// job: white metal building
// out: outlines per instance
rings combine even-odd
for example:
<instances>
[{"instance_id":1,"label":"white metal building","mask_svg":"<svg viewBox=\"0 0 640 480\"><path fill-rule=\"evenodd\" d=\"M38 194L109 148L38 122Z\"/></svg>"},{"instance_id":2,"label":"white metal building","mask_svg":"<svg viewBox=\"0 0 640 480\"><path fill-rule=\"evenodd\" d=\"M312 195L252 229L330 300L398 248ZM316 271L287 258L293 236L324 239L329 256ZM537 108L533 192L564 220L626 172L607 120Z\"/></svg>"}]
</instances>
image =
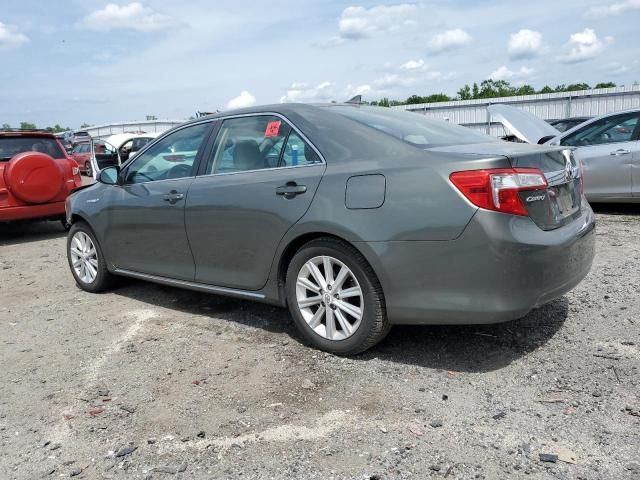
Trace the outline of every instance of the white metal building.
<instances>
[{"instance_id":1,"label":"white metal building","mask_svg":"<svg viewBox=\"0 0 640 480\"><path fill-rule=\"evenodd\" d=\"M88 127L87 128L74 130L74 132L81 131L87 131L92 138L103 139L115 134L130 133L161 133L179 124L183 123L183 121L159 120L147 120L143 121L139 121L115 123Z\"/></svg>"},{"instance_id":2,"label":"white metal building","mask_svg":"<svg viewBox=\"0 0 640 480\"><path fill-rule=\"evenodd\" d=\"M546 120L559 119L577 116L597 116L616 111L640 107L640 85L627 86L609 88L585 90L570 92L531 95L433 103L405 105L393 107L423 114L433 118L449 121L496 136L503 136L507 134L502 124L490 122L486 106L493 104L506 104L526 110Z\"/></svg>"}]
</instances>

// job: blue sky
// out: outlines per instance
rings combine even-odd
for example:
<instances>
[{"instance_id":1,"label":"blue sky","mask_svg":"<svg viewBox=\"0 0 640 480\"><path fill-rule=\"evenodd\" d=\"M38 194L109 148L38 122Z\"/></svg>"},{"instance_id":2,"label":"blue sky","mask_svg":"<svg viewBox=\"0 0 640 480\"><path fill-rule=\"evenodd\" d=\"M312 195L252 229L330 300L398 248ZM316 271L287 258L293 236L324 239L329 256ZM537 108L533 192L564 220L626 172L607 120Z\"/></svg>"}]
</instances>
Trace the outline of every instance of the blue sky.
<instances>
[{"instance_id":1,"label":"blue sky","mask_svg":"<svg viewBox=\"0 0 640 480\"><path fill-rule=\"evenodd\" d=\"M260 0L119 1L75 0L2 0L0 15L0 123L35 122L39 127L58 123L76 128L83 122L94 124L141 119L148 115L171 119L185 119L195 112L285 101L345 100L358 92L370 99L442 92L454 95L459 86L492 77L539 87L564 83L612 81L628 85L640 79L640 51L638 39L640 0L577 0L522 2L503 0L473 1L469 0L410 3Z\"/></svg>"}]
</instances>

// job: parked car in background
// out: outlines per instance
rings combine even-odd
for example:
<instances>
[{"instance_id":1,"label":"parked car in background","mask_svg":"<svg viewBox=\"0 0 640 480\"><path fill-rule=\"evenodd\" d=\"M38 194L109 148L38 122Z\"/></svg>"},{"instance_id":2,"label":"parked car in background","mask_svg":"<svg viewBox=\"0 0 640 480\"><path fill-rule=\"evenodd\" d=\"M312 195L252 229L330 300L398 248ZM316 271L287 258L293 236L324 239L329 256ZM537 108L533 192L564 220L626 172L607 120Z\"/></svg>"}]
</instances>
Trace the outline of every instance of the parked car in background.
<instances>
[{"instance_id":1,"label":"parked car in background","mask_svg":"<svg viewBox=\"0 0 640 480\"><path fill-rule=\"evenodd\" d=\"M585 122L592 117L570 117L569 118L552 120L546 121L553 127L560 132L564 132L577 126Z\"/></svg>"},{"instance_id":2,"label":"parked car in background","mask_svg":"<svg viewBox=\"0 0 640 480\"><path fill-rule=\"evenodd\" d=\"M0 222L4 222L31 219L54 219L62 221L66 226L64 205L67 197L73 190L81 186L81 178L75 161L68 156L57 138L51 133L39 131L0 130Z\"/></svg>"},{"instance_id":3,"label":"parked car in background","mask_svg":"<svg viewBox=\"0 0 640 480\"><path fill-rule=\"evenodd\" d=\"M494 120L502 122L511 132L524 142L572 148L575 156L583 164L585 194L590 202L640 202L640 108L610 113L591 119L562 133L541 119L523 110L505 105L490 105L488 109Z\"/></svg>"},{"instance_id":4,"label":"parked car in background","mask_svg":"<svg viewBox=\"0 0 640 480\"><path fill-rule=\"evenodd\" d=\"M79 143L74 146L71 151L70 155L76 162L79 168L81 173L86 173L91 171L90 159L91 157L91 141L86 141L88 142Z\"/></svg>"},{"instance_id":5,"label":"parked car in background","mask_svg":"<svg viewBox=\"0 0 640 480\"><path fill-rule=\"evenodd\" d=\"M112 145L117 149L120 156L120 160L124 162L134 155L143 147L157 136L156 134L136 133L125 133L121 134L116 134L106 138L106 141Z\"/></svg>"},{"instance_id":6,"label":"parked car in background","mask_svg":"<svg viewBox=\"0 0 640 480\"><path fill-rule=\"evenodd\" d=\"M89 293L105 290L117 274L185 288L288 306L299 331L313 346L340 354L357 354L381 340L393 324L454 324L499 322L518 318L574 288L589 271L594 254L594 214L583 196L580 165L567 148L506 143L459 126L403 111L359 105L333 104L325 105L281 104L226 112L184 123L149 144L124 165L103 169L96 183L72 195L67 204L67 220L73 224L66 243L70 270L77 284Z\"/></svg>"},{"instance_id":7,"label":"parked car in background","mask_svg":"<svg viewBox=\"0 0 640 480\"><path fill-rule=\"evenodd\" d=\"M82 173L90 177L95 177L96 173L107 166L120 165L121 161L117 149L111 144L103 140L90 138L88 142L83 142L75 145L72 151L71 156L77 163Z\"/></svg>"}]
</instances>

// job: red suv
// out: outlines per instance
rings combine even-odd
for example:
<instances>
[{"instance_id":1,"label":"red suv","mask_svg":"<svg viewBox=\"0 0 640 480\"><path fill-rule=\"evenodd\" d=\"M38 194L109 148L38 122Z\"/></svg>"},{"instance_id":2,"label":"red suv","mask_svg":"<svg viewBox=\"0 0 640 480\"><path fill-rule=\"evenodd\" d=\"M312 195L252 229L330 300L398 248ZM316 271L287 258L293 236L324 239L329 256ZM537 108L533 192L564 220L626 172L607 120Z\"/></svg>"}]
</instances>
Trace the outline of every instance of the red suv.
<instances>
[{"instance_id":1,"label":"red suv","mask_svg":"<svg viewBox=\"0 0 640 480\"><path fill-rule=\"evenodd\" d=\"M57 138L51 133L35 131L0 130L0 222L39 218L50 219L61 219L64 225L65 200L72 191L82 185L79 169L75 161L68 156Z\"/></svg>"}]
</instances>

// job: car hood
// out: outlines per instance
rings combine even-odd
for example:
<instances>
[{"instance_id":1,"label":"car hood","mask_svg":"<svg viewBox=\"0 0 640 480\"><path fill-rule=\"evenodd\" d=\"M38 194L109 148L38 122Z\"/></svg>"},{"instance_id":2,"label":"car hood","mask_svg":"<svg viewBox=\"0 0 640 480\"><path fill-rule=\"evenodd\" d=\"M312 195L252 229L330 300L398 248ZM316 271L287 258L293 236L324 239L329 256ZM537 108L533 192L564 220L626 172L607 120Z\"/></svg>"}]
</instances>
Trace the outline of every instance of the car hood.
<instances>
[{"instance_id":1,"label":"car hood","mask_svg":"<svg viewBox=\"0 0 640 480\"><path fill-rule=\"evenodd\" d=\"M540 118L524 110L506 105L490 105L488 108L492 121L499 122L503 124L511 133L523 141L534 144L538 144L541 139L545 137L555 137L561 134L559 131Z\"/></svg>"}]
</instances>

